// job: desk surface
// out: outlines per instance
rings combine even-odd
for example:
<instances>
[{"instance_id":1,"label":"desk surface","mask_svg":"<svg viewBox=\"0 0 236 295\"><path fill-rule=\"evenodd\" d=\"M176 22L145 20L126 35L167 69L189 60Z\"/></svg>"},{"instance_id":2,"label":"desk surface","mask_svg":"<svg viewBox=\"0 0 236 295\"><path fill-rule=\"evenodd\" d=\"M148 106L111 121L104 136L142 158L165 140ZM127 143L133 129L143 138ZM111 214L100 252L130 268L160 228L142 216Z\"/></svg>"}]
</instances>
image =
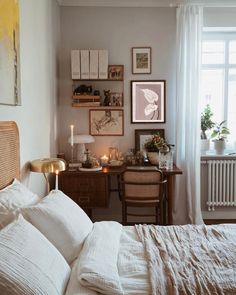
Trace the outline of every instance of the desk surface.
<instances>
[{"instance_id":1,"label":"desk surface","mask_svg":"<svg viewBox=\"0 0 236 295\"><path fill-rule=\"evenodd\" d=\"M125 171L125 170L130 168L135 169L135 168L139 169L143 169L141 167L145 170L146 167L157 167L155 166L150 166L152 165L146 166L128 166L125 164L124 164L120 166L105 166L99 171L81 171L77 170L75 171L71 171L67 170L61 173L80 173L87 174L96 173L94 174L101 173L105 173L111 175L115 175L120 174ZM161 170L163 173L163 174L168 176L171 175L182 174L182 170L176 166L174 164L173 169L169 170L165 169L161 169Z\"/></svg>"}]
</instances>

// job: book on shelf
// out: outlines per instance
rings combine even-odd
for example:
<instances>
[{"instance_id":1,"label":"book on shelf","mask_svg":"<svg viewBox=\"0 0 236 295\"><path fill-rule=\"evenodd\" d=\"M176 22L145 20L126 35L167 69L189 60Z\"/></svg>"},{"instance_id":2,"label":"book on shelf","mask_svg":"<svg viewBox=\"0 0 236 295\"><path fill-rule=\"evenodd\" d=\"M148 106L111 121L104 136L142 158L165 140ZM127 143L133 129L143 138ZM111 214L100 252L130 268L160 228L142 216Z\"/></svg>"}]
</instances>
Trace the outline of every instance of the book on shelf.
<instances>
[{"instance_id":1,"label":"book on shelf","mask_svg":"<svg viewBox=\"0 0 236 295\"><path fill-rule=\"evenodd\" d=\"M89 50L80 50L81 62L81 79L89 79Z\"/></svg>"},{"instance_id":2,"label":"book on shelf","mask_svg":"<svg viewBox=\"0 0 236 295\"><path fill-rule=\"evenodd\" d=\"M99 50L99 79L107 79L108 77L108 50Z\"/></svg>"},{"instance_id":3,"label":"book on shelf","mask_svg":"<svg viewBox=\"0 0 236 295\"><path fill-rule=\"evenodd\" d=\"M71 50L71 69L72 79L80 79L81 75L80 74L80 50Z\"/></svg>"},{"instance_id":4,"label":"book on shelf","mask_svg":"<svg viewBox=\"0 0 236 295\"><path fill-rule=\"evenodd\" d=\"M89 69L89 79L98 79L98 50L90 50L89 52L90 56Z\"/></svg>"}]
</instances>

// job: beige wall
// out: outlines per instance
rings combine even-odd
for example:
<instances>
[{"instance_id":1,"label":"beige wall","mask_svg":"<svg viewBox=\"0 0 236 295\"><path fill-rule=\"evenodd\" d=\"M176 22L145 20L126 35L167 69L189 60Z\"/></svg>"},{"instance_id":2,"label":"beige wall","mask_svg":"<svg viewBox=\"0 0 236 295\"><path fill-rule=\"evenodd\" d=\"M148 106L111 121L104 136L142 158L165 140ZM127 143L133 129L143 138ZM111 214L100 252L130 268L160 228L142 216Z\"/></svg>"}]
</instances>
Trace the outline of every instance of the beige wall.
<instances>
[{"instance_id":1,"label":"beige wall","mask_svg":"<svg viewBox=\"0 0 236 295\"><path fill-rule=\"evenodd\" d=\"M109 64L124 64L125 71L124 80L124 103L125 125L124 136L114 137L116 136L95 137L95 144L90 144L89 148L99 156L107 152L110 145L114 145L124 152L134 147L134 130L137 129L165 128L168 140L174 144L175 138L175 25L175 8L125 8L93 7L61 7L61 34L62 38L60 72L60 137L59 148L61 152L66 152L69 156L69 145L66 140L70 134L69 125L75 124L75 133L89 133L89 127L88 108L75 109L71 107L72 84L70 66L70 53L71 49L108 49L109 53ZM162 79L166 80L167 84L166 109L166 124L131 124L130 80L156 80ZM152 74L140 75L132 75L131 70L131 48L137 46L152 46Z\"/></svg>"},{"instance_id":2,"label":"beige wall","mask_svg":"<svg viewBox=\"0 0 236 295\"><path fill-rule=\"evenodd\" d=\"M60 36L59 15L59 8L56 0L20 0L20 48L21 70L21 106L6 106L0 105L0 120L13 120L18 124L20 135L21 157L21 178L32 190L40 194L45 193L45 181L41 174L31 173L28 170L28 162L36 158L47 157L56 154L57 150L57 59Z\"/></svg>"}]
</instances>

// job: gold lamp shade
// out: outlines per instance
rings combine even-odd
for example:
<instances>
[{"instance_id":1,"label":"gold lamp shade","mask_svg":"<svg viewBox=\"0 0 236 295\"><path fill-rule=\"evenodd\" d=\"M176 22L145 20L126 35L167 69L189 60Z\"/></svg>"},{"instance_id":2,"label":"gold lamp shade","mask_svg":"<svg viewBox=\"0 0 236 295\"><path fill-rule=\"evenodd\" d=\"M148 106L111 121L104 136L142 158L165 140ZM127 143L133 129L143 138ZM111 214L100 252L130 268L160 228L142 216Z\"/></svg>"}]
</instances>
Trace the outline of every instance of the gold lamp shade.
<instances>
[{"instance_id":1,"label":"gold lamp shade","mask_svg":"<svg viewBox=\"0 0 236 295\"><path fill-rule=\"evenodd\" d=\"M55 158L42 158L44 159L39 159L33 160L30 164L30 169L32 172L49 173L55 173L58 169L58 171L62 171L66 170L66 163L63 159Z\"/></svg>"}]
</instances>

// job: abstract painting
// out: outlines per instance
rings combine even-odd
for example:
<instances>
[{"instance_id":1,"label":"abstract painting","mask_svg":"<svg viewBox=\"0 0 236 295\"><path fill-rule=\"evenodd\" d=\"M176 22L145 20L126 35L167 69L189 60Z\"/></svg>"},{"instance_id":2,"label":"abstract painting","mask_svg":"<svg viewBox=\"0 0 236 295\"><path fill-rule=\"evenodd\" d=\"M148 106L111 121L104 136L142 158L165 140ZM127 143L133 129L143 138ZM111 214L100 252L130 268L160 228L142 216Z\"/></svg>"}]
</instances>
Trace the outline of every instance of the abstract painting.
<instances>
[{"instance_id":1,"label":"abstract painting","mask_svg":"<svg viewBox=\"0 0 236 295\"><path fill-rule=\"evenodd\" d=\"M0 104L13 105L20 105L20 78L19 39L19 0L0 0Z\"/></svg>"}]
</instances>

